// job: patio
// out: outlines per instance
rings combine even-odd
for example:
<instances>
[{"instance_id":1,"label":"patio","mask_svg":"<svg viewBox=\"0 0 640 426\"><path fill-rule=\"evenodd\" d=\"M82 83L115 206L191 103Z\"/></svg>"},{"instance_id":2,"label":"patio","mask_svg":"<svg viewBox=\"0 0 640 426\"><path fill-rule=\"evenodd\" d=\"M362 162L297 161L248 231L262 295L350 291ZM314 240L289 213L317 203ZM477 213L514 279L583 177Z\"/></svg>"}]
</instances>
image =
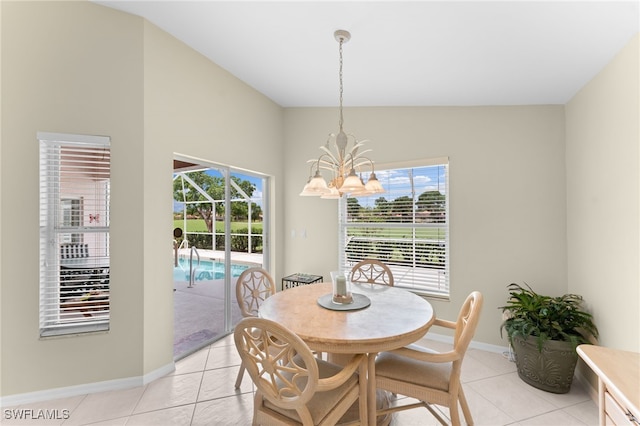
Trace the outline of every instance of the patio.
<instances>
[{"instance_id":1,"label":"patio","mask_svg":"<svg viewBox=\"0 0 640 426\"><path fill-rule=\"evenodd\" d=\"M208 344L225 334L224 325L224 302L225 298L224 279L196 279L192 287L189 287L189 280L174 280L174 358L179 359L199 349L204 345ZM262 254L254 254L231 252L231 264L253 267L262 265ZM197 249L201 261L224 262L226 253L219 251ZM232 318L232 324L236 323L242 318L235 296L235 277L232 277L230 290ZM184 249L179 251L179 257L189 259L190 250ZM194 254L194 264L196 263Z\"/></svg>"}]
</instances>

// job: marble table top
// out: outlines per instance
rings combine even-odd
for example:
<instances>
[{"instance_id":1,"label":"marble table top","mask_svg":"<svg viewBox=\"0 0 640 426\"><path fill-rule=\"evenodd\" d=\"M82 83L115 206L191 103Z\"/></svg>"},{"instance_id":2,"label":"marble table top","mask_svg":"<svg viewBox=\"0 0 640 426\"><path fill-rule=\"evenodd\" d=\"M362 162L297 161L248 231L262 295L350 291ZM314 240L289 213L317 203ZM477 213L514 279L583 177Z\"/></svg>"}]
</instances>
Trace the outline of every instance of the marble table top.
<instances>
[{"instance_id":1,"label":"marble table top","mask_svg":"<svg viewBox=\"0 0 640 426\"><path fill-rule=\"evenodd\" d=\"M419 339L427 332L435 318L431 304L423 298L406 290L388 286L364 284L352 284L352 292L363 294L370 298L371 304L367 307L359 310L337 311L324 308L317 303L318 298L332 292L332 283L318 283L292 288L279 292L265 300L259 310L259 316L280 323L301 337L312 350L334 353L373 353L402 347Z\"/></svg>"}]
</instances>

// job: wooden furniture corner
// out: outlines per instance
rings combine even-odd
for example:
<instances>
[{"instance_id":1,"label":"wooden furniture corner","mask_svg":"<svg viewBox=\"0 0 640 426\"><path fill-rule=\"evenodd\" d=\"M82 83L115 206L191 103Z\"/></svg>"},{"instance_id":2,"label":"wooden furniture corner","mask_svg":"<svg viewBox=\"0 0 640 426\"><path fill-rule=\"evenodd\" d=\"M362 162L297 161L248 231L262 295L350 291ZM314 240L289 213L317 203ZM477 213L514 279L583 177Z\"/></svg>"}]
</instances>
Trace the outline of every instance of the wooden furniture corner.
<instances>
[{"instance_id":1,"label":"wooden furniture corner","mask_svg":"<svg viewBox=\"0 0 640 426\"><path fill-rule=\"evenodd\" d=\"M581 345L576 349L579 355L598 377L598 390L599 422L601 426L608 425L640 425L640 353L625 351L594 345Z\"/></svg>"}]
</instances>

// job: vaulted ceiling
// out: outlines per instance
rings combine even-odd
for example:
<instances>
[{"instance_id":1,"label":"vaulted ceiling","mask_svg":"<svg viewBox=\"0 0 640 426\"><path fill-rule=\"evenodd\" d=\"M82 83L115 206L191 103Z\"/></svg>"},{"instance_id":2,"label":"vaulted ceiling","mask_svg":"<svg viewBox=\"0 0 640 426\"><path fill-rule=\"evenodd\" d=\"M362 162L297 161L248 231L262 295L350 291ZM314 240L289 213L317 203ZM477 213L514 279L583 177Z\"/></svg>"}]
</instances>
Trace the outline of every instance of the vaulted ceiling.
<instances>
[{"instance_id":1,"label":"vaulted ceiling","mask_svg":"<svg viewBox=\"0 0 640 426\"><path fill-rule=\"evenodd\" d=\"M338 44L332 35L336 29L349 30L353 38L344 45L344 106L508 105L529 104L565 104L585 84L597 74L638 31L639 1L466 1L178 1L92 0L97 3L144 17L204 55L283 107L334 106L338 104Z\"/></svg>"}]
</instances>

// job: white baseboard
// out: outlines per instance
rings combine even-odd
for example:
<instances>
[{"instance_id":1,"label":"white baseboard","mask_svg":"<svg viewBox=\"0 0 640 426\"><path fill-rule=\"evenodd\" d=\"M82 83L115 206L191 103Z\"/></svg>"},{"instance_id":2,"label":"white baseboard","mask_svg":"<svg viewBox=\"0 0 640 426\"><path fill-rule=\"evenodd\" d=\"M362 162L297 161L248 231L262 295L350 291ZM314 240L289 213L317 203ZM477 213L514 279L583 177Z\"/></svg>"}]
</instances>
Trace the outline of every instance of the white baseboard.
<instances>
[{"instance_id":1,"label":"white baseboard","mask_svg":"<svg viewBox=\"0 0 640 426\"><path fill-rule=\"evenodd\" d=\"M574 380L577 380L587 392L589 396L596 405L598 405L599 398L598 397L598 392L597 388L592 387L592 386L588 379L583 375L579 369L576 369L576 373L574 375Z\"/></svg>"},{"instance_id":2,"label":"white baseboard","mask_svg":"<svg viewBox=\"0 0 640 426\"><path fill-rule=\"evenodd\" d=\"M143 376L142 377L142 385L145 385L174 371L175 371L175 364L176 363L172 362L160 368L150 372Z\"/></svg>"},{"instance_id":3,"label":"white baseboard","mask_svg":"<svg viewBox=\"0 0 640 426\"><path fill-rule=\"evenodd\" d=\"M39 391L0 397L0 407L8 407L21 405L56 399L65 398L101 392L126 389L145 385L174 371L176 363L172 362L168 364L142 376L111 380L67 387L50 389Z\"/></svg>"}]
</instances>

